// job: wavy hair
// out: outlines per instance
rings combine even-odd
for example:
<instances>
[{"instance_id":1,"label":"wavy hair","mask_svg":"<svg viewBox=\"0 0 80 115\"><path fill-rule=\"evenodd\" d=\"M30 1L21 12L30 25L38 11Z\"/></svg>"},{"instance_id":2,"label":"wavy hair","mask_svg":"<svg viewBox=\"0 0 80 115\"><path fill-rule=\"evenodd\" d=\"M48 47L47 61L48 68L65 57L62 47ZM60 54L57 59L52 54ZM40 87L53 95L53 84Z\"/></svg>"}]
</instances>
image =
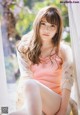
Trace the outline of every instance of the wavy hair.
<instances>
[{"instance_id":1,"label":"wavy hair","mask_svg":"<svg viewBox=\"0 0 80 115\"><path fill-rule=\"evenodd\" d=\"M34 64L38 64L40 61L39 57L41 53L41 49L42 43L39 33L40 25L40 21L41 23L42 18L46 18L47 22L52 24L56 24L57 26L57 32L53 38L52 37L52 42L56 50L57 55L59 51L59 47L62 34L62 20L61 15L59 11L56 7L51 6L47 6L47 7L41 9L37 15L34 21L33 26L33 35L30 42L29 46L27 50L28 57L30 61Z\"/></svg>"}]
</instances>

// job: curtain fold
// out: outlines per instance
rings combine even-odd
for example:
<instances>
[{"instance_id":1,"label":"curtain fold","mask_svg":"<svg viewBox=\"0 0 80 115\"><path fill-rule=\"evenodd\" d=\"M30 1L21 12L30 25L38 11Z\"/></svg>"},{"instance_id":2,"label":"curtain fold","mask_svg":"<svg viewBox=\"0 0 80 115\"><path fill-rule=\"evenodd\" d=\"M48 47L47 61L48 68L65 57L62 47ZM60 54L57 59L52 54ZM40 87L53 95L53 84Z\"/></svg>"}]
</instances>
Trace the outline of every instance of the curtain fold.
<instances>
[{"instance_id":1,"label":"curtain fold","mask_svg":"<svg viewBox=\"0 0 80 115\"><path fill-rule=\"evenodd\" d=\"M4 59L3 48L2 41L1 28L1 23L0 26L0 110L2 106L3 107L8 107L9 102L8 95L7 85L6 76L5 68ZM1 112L1 109L0 111ZM1 115L1 113L0 114Z\"/></svg>"},{"instance_id":2,"label":"curtain fold","mask_svg":"<svg viewBox=\"0 0 80 115\"><path fill-rule=\"evenodd\" d=\"M76 93L76 98L78 105L78 114L80 115L80 3L68 3L67 5L68 9L69 19L70 33L71 43L73 54L74 66L74 70L75 84L74 92L72 93Z\"/></svg>"}]
</instances>

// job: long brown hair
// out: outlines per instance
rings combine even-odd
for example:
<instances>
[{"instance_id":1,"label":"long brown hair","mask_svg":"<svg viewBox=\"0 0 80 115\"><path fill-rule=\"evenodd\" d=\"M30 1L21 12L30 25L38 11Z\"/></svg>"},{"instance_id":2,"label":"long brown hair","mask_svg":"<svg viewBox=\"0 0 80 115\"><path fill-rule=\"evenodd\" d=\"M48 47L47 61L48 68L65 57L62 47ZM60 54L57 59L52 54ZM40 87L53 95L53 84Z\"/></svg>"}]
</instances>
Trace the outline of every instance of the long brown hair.
<instances>
[{"instance_id":1,"label":"long brown hair","mask_svg":"<svg viewBox=\"0 0 80 115\"><path fill-rule=\"evenodd\" d=\"M52 42L54 46L56 49L56 51L57 55L59 51L59 47L62 33L62 20L59 10L55 7L51 6L47 6L47 7L41 9L37 15L34 21L33 26L33 35L28 48L27 51L28 57L30 61L34 64L38 64L40 61L39 57L41 53L41 48L42 44L39 33L41 19L45 17L48 22L49 23L53 24L53 23L57 25L57 32L53 38L52 37Z\"/></svg>"}]
</instances>

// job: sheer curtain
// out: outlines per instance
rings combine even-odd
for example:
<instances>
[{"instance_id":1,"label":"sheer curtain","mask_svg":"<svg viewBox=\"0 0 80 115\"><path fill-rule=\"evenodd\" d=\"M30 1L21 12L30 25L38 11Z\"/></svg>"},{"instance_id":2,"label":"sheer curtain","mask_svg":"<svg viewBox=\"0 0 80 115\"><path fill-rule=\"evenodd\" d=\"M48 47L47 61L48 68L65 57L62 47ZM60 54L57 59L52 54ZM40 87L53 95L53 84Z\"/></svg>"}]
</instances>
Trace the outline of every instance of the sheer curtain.
<instances>
[{"instance_id":1,"label":"sheer curtain","mask_svg":"<svg viewBox=\"0 0 80 115\"><path fill-rule=\"evenodd\" d=\"M74 71L75 81L74 90L72 92L76 97L76 98L78 105L78 114L80 115L80 6L80 1L78 0L79 2L79 3L69 3L67 4L69 17L70 32L70 34L71 42L73 54L74 66Z\"/></svg>"},{"instance_id":2,"label":"sheer curtain","mask_svg":"<svg viewBox=\"0 0 80 115\"><path fill-rule=\"evenodd\" d=\"M3 107L8 107L9 100L8 99L8 93L7 88L6 77L5 70L4 59L3 48L2 41L1 28L1 23L0 25L0 110L2 106ZM0 111L1 112L1 109ZM1 115L1 113L0 114Z\"/></svg>"}]
</instances>

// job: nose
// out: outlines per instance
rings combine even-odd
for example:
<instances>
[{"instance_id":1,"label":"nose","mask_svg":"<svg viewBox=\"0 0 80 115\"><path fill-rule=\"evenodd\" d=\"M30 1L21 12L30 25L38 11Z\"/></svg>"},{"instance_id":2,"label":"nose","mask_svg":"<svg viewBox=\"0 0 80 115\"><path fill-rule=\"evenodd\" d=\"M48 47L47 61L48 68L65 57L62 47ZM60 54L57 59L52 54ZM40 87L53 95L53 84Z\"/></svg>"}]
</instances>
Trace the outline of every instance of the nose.
<instances>
[{"instance_id":1,"label":"nose","mask_svg":"<svg viewBox=\"0 0 80 115\"><path fill-rule=\"evenodd\" d=\"M46 25L45 28L45 32L49 32L50 31L50 27Z\"/></svg>"},{"instance_id":2,"label":"nose","mask_svg":"<svg viewBox=\"0 0 80 115\"><path fill-rule=\"evenodd\" d=\"M46 30L51 30L48 28L50 27L46 25Z\"/></svg>"}]
</instances>

